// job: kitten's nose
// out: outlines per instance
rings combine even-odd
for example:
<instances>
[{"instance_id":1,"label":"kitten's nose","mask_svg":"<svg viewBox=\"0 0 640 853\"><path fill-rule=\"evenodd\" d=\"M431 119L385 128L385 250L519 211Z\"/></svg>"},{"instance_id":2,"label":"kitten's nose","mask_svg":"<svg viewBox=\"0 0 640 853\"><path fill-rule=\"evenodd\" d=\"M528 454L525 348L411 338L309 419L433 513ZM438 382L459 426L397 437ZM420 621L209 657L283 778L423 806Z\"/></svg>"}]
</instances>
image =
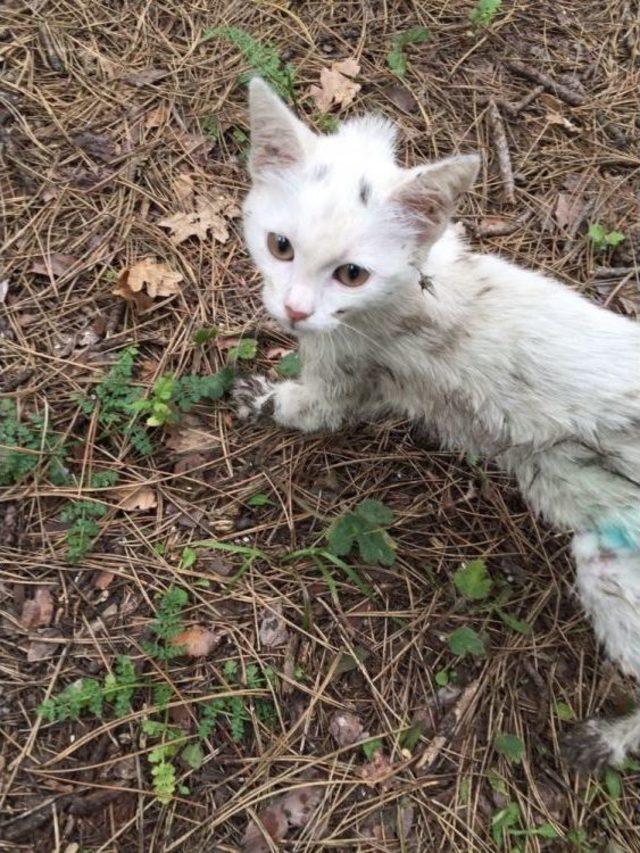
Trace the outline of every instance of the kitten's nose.
<instances>
[{"instance_id":1,"label":"kitten's nose","mask_svg":"<svg viewBox=\"0 0 640 853\"><path fill-rule=\"evenodd\" d=\"M285 310L288 317L292 323L306 319L310 316L311 312L307 312L294 309L289 305L285 303Z\"/></svg>"}]
</instances>

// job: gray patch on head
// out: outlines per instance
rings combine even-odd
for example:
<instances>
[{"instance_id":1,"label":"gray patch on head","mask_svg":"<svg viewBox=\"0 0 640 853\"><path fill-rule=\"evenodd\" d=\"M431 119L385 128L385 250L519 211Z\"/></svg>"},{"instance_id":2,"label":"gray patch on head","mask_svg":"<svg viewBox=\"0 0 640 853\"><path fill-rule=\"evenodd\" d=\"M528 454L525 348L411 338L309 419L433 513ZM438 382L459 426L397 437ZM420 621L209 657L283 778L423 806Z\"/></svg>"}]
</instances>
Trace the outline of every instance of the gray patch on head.
<instances>
[{"instance_id":1,"label":"gray patch on head","mask_svg":"<svg viewBox=\"0 0 640 853\"><path fill-rule=\"evenodd\" d=\"M361 202L366 206L370 198L371 194L371 187L364 178L361 178L359 186L359 197Z\"/></svg>"},{"instance_id":2,"label":"gray patch on head","mask_svg":"<svg viewBox=\"0 0 640 853\"><path fill-rule=\"evenodd\" d=\"M320 181L325 179L329 173L329 166L326 164L321 164L315 168L312 174L313 179Z\"/></svg>"}]
</instances>

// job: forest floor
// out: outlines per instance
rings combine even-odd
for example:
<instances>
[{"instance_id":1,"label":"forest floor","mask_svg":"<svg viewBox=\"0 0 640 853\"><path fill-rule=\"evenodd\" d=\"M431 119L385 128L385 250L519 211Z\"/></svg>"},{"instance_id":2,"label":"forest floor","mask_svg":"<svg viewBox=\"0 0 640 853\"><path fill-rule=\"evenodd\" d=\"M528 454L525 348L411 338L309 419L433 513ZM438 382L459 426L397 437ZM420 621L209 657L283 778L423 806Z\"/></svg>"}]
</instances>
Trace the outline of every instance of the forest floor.
<instances>
[{"instance_id":1,"label":"forest floor","mask_svg":"<svg viewBox=\"0 0 640 853\"><path fill-rule=\"evenodd\" d=\"M238 207L248 186L245 72L257 67L279 86L313 127L329 131L339 119L370 109L384 113L399 125L399 157L410 166L463 149L483 152L483 172L459 215L475 246L547 272L614 311L638 316L640 41L637 2L550 0L504 2L488 26L469 22L475 3L456 0L329 2L5 0L0 21L0 134L1 170L0 359L0 849L15 851L322 851L640 851L637 763L599 779L578 777L561 762L560 739L581 717L625 712L633 689L603 658L573 596L568 540L533 519L510 481L479 459L440 452L420 431L401 421L372 424L331 436L287 433L268 423L240 424L227 395L232 372L295 373L295 344L263 316L259 280L243 246ZM309 91L334 62L350 59L333 98L320 109ZM358 508L365 557L339 538L347 516Z\"/></svg>"}]
</instances>

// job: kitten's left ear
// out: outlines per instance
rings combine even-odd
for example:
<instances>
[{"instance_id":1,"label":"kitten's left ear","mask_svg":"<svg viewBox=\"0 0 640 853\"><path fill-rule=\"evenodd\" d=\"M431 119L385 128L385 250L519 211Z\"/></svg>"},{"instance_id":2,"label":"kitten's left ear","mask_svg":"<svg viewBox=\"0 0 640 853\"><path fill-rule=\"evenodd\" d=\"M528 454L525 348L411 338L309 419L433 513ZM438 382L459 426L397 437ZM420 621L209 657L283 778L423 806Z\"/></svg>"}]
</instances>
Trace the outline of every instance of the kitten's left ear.
<instances>
[{"instance_id":1,"label":"kitten's left ear","mask_svg":"<svg viewBox=\"0 0 640 853\"><path fill-rule=\"evenodd\" d=\"M480 164L480 157L476 154L449 157L426 167L418 167L410 172L408 177L395 192L392 199L415 230L421 243L433 243L442 233L461 195L470 189L476 179Z\"/></svg>"},{"instance_id":2,"label":"kitten's left ear","mask_svg":"<svg viewBox=\"0 0 640 853\"><path fill-rule=\"evenodd\" d=\"M307 149L314 137L313 133L289 110L283 102L261 78L255 77L249 83L250 143L249 167L253 179L259 178L263 172L290 168L303 160Z\"/></svg>"}]
</instances>

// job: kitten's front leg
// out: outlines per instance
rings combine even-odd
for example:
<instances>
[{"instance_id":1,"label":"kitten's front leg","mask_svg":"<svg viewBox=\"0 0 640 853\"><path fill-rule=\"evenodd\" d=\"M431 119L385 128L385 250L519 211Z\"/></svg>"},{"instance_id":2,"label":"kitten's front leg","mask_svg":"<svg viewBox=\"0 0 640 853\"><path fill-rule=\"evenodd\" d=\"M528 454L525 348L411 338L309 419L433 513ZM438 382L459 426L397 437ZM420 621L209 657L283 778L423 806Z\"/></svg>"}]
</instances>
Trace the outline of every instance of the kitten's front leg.
<instances>
[{"instance_id":1,"label":"kitten's front leg","mask_svg":"<svg viewBox=\"0 0 640 853\"><path fill-rule=\"evenodd\" d=\"M239 417L243 419L256 419L262 416L270 416L281 426L298 429L306 432L318 430L337 430L346 418L346 405L334 394L329 396L320 384L314 384L300 380L290 380L279 382L272 382L262 376L252 376L237 380L234 387L233 394Z\"/></svg>"}]
</instances>

